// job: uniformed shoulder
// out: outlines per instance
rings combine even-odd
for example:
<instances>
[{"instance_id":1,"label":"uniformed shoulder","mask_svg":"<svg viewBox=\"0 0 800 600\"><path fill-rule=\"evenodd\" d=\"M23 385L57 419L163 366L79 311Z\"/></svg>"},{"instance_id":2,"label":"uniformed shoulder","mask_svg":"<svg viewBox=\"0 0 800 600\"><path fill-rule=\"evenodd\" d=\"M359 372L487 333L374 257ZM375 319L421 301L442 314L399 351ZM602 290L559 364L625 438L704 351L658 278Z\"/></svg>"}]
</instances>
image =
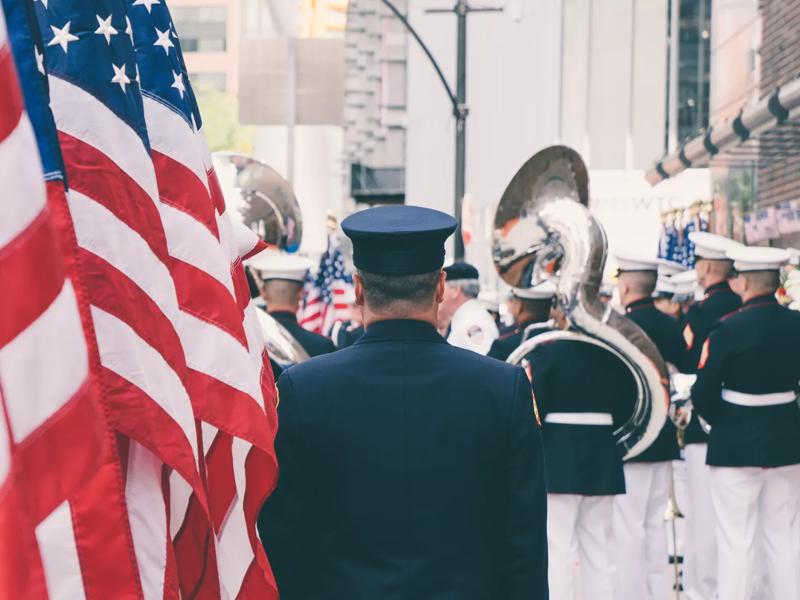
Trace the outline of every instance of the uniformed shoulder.
<instances>
[{"instance_id":1,"label":"uniformed shoulder","mask_svg":"<svg viewBox=\"0 0 800 600\"><path fill-rule=\"evenodd\" d=\"M739 309L737 309L732 311L725 314L719 318L719 322L721 323L728 320L741 312Z\"/></svg>"}]
</instances>

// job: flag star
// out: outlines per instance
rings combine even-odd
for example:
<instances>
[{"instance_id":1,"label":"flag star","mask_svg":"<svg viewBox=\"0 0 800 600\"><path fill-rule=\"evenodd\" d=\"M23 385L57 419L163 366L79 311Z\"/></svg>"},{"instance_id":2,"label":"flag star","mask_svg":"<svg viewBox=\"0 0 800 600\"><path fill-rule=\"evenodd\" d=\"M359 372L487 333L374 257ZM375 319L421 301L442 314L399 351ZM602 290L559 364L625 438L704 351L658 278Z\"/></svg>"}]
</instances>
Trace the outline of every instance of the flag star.
<instances>
[{"instance_id":1,"label":"flag star","mask_svg":"<svg viewBox=\"0 0 800 600\"><path fill-rule=\"evenodd\" d=\"M126 86L132 82L125 72L125 67L124 63L119 67L118 67L112 63L115 74L110 83L115 83L119 84L123 92L126 93Z\"/></svg>"},{"instance_id":2,"label":"flag star","mask_svg":"<svg viewBox=\"0 0 800 600\"><path fill-rule=\"evenodd\" d=\"M160 0L135 0L132 6L140 5L144 5L150 15L152 8L153 4L160 4Z\"/></svg>"},{"instance_id":3,"label":"flag star","mask_svg":"<svg viewBox=\"0 0 800 600\"><path fill-rule=\"evenodd\" d=\"M174 27L174 23L170 23L171 36L172 35L177 41L178 37L177 33Z\"/></svg>"},{"instance_id":4,"label":"flag star","mask_svg":"<svg viewBox=\"0 0 800 600\"><path fill-rule=\"evenodd\" d=\"M78 37L70 33L71 21L67 21L63 28L58 28L52 25L50 26L55 36L49 41L48 46L60 45L62 49L65 53L68 52L68 44L79 39Z\"/></svg>"},{"instance_id":5,"label":"flag star","mask_svg":"<svg viewBox=\"0 0 800 600\"><path fill-rule=\"evenodd\" d=\"M118 32L111 24L112 15L109 15L106 19L102 19L100 15L96 15L99 27L95 30L94 34L99 34L104 36L108 44L110 44L112 34L117 36Z\"/></svg>"},{"instance_id":6,"label":"flag star","mask_svg":"<svg viewBox=\"0 0 800 600\"><path fill-rule=\"evenodd\" d=\"M160 46L164 48L165 54L169 55L169 48L170 48L175 46L170 38L170 34L169 29L162 32L157 27L155 30L158 38L156 42L154 42L153 46Z\"/></svg>"},{"instance_id":7,"label":"flag star","mask_svg":"<svg viewBox=\"0 0 800 600\"><path fill-rule=\"evenodd\" d=\"M183 80L183 74L179 74L174 71L173 72L174 83L169 87L175 88L179 92L181 100L186 90Z\"/></svg>"},{"instance_id":8,"label":"flag star","mask_svg":"<svg viewBox=\"0 0 800 600\"><path fill-rule=\"evenodd\" d=\"M131 23L129 17L126 16L126 26L125 33L129 35L132 45L134 41L133 38L133 33Z\"/></svg>"},{"instance_id":9,"label":"flag star","mask_svg":"<svg viewBox=\"0 0 800 600\"><path fill-rule=\"evenodd\" d=\"M45 75L44 62L44 58L43 53L40 53L38 47L34 46L34 53L38 71L43 75Z\"/></svg>"}]
</instances>

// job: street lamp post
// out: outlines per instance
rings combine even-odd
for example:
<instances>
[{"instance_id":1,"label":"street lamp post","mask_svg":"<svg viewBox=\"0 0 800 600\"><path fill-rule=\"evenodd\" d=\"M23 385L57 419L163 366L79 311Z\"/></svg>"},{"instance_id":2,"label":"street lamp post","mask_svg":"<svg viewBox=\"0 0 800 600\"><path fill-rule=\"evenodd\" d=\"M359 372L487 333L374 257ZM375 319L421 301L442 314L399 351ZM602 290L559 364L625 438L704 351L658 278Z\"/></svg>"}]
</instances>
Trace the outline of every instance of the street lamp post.
<instances>
[{"instance_id":1,"label":"street lamp post","mask_svg":"<svg viewBox=\"0 0 800 600\"><path fill-rule=\"evenodd\" d=\"M456 120L455 157L455 183L454 216L458 223L455 238L454 256L456 261L464 260L464 246L462 232L462 208L465 191L466 151L466 123L469 110L466 103L466 51L467 15L472 12L503 12L501 7L471 7L468 0L458 0L452 9L428 9L425 13L455 13L457 17L457 64L456 93L454 94L437 62L426 45L405 17L390 0L381 0L406 28L419 45L434 68L451 102L453 113Z\"/></svg>"}]
</instances>

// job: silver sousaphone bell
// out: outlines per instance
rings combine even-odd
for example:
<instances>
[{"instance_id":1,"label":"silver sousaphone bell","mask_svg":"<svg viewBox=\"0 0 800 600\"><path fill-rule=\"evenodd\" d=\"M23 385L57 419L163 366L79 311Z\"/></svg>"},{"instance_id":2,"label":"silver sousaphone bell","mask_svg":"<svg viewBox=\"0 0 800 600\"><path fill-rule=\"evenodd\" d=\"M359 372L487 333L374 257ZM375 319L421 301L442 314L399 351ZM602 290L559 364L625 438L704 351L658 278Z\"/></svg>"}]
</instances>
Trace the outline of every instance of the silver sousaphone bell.
<instances>
[{"instance_id":1,"label":"silver sousaphone bell","mask_svg":"<svg viewBox=\"0 0 800 600\"><path fill-rule=\"evenodd\" d=\"M241 222L256 233L262 240L275 249L293 252L298 249L302 238L302 217L299 204L291 186L284 178L268 165L252 157L240 154L216 152L212 156L215 170L226 202L226 210L233 220ZM308 354L292 335L279 323L263 310L256 310L258 318L270 357L283 367L308 360Z\"/></svg>"},{"instance_id":2,"label":"silver sousaphone bell","mask_svg":"<svg viewBox=\"0 0 800 600\"><path fill-rule=\"evenodd\" d=\"M607 254L606 234L597 219L588 210L589 194L587 170L580 156L573 150L564 146L552 146L536 154L521 167L508 185L496 210L493 239L493 259L499 275L511 286L526 288L551 278L557 287L557 302L570 324L569 330L544 333L528 339L507 359L517 365L540 343L560 339L569 339L597 345L614 354L630 371L636 383L637 395L628 420L614 432L617 443L624 447L626 459L642 453L657 437L666 419L669 402L669 375L665 364L654 344L637 325L601 302L598 293Z\"/></svg>"}]
</instances>

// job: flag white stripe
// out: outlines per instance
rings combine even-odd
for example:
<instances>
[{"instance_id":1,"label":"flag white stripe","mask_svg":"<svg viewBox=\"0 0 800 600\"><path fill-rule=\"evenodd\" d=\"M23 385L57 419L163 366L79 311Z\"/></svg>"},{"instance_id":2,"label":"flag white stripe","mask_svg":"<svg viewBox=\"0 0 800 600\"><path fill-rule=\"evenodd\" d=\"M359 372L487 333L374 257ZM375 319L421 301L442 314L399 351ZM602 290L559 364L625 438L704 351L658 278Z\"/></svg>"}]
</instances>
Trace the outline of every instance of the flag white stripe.
<instances>
[{"instance_id":1,"label":"flag white stripe","mask_svg":"<svg viewBox=\"0 0 800 600\"><path fill-rule=\"evenodd\" d=\"M197 460L197 443L194 416L190 399L180 378L159 353L136 334L134 330L125 322L93 305L91 311L97 337L101 362L103 366L135 385L156 402L182 429Z\"/></svg>"},{"instance_id":2,"label":"flag white stripe","mask_svg":"<svg viewBox=\"0 0 800 600\"><path fill-rule=\"evenodd\" d=\"M83 330L72 285L67 279L53 303L27 328L0 350L0 380L7 407L13 439L20 442L49 418L69 400L86 380L88 373L88 359Z\"/></svg>"},{"instance_id":3,"label":"flag white stripe","mask_svg":"<svg viewBox=\"0 0 800 600\"><path fill-rule=\"evenodd\" d=\"M263 399L258 382L258 372L253 371L248 351L239 341L217 327L186 313L181 313L179 332L185 350L187 365L249 395L259 402ZM219 360L223 355L226 360Z\"/></svg>"},{"instance_id":4,"label":"flag white stripe","mask_svg":"<svg viewBox=\"0 0 800 600\"><path fill-rule=\"evenodd\" d=\"M32 129L27 115L23 113L22 117L12 132L0 144L0 181L4 182L2 193L6 207L9 197L13 202L13 210L3 210L3 215L0 219L0 248L19 235L45 208L46 194L38 151Z\"/></svg>"},{"instance_id":5,"label":"flag white stripe","mask_svg":"<svg viewBox=\"0 0 800 600\"><path fill-rule=\"evenodd\" d=\"M233 299L234 293L230 264L219 242L204 225L186 213L169 205L162 203L160 209L162 220L166 234L169 254L174 257L203 271L221 283L230 293Z\"/></svg>"},{"instance_id":6,"label":"flag white stripe","mask_svg":"<svg viewBox=\"0 0 800 600\"><path fill-rule=\"evenodd\" d=\"M126 487L126 496L130 527L145 600L163 600L166 565L167 534L166 525L166 510L160 485L161 479L162 462L148 450L136 442L130 442Z\"/></svg>"},{"instance_id":7,"label":"flag white stripe","mask_svg":"<svg viewBox=\"0 0 800 600\"><path fill-rule=\"evenodd\" d=\"M35 532L43 567L48 594L50 600L79 600L85 597L85 592L72 522L69 504L65 501L36 526Z\"/></svg>"},{"instance_id":8,"label":"flag white stripe","mask_svg":"<svg viewBox=\"0 0 800 600\"><path fill-rule=\"evenodd\" d=\"M157 257L143 238L103 206L77 191L69 190L68 199L78 243L81 247L104 259L127 276L147 294L174 325L177 318L178 306L174 283L166 266Z\"/></svg>"},{"instance_id":9,"label":"flag white stripe","mask_svg":"<svg viewBox=\"0 0 800 600\"><path fill-rule=\"evenodd\" d=\"M233 438L233 466L237 492L237 496L233 506L227 518L222 527L218 542L218 558L220 581L224 597L236 598L248 568L253 558L253 553L249 543L248 529L243 508L243 501L246 485L245 461L252 446L240 438Z\"/></svg>"},{"instance_id":10,"label":"flag white stripe","mask_svg":"<svg viewBox=\"0 0 800 600\"><path fill-rule=\"evenodd\" d=\"M174 539L182 527L185 518L188 505L193 492L191 487L177 472L173 471L169 475L170 489L170 538Z\"/></svg>"},{"instance_id":11,"label":"flag white stripe","mask_svg":"<svg viewBox=\"0 0 800 600\"><path fill-rule=\"evenodd\" d=\"M96 98L75 85L53 75L49 75L51 106L58 129L92 146L112 160L123 171L135 181L150 197L154 203L158 204L158 192L152 160L142 141L133 129Z\"/></svg>"},{"instance_id":12,"label":"flag white stripe","mask_svg":"<svg viewBox=\"0 0 800 600\"><path fill-rule=\"evenodd\" d=\"M205 165L193 131L183 118L174 111L149 97L145 96L143 102L150 143L152 148L174 160L193 172L208 191L208 183Z\"/></svg>"}]
</instances>

